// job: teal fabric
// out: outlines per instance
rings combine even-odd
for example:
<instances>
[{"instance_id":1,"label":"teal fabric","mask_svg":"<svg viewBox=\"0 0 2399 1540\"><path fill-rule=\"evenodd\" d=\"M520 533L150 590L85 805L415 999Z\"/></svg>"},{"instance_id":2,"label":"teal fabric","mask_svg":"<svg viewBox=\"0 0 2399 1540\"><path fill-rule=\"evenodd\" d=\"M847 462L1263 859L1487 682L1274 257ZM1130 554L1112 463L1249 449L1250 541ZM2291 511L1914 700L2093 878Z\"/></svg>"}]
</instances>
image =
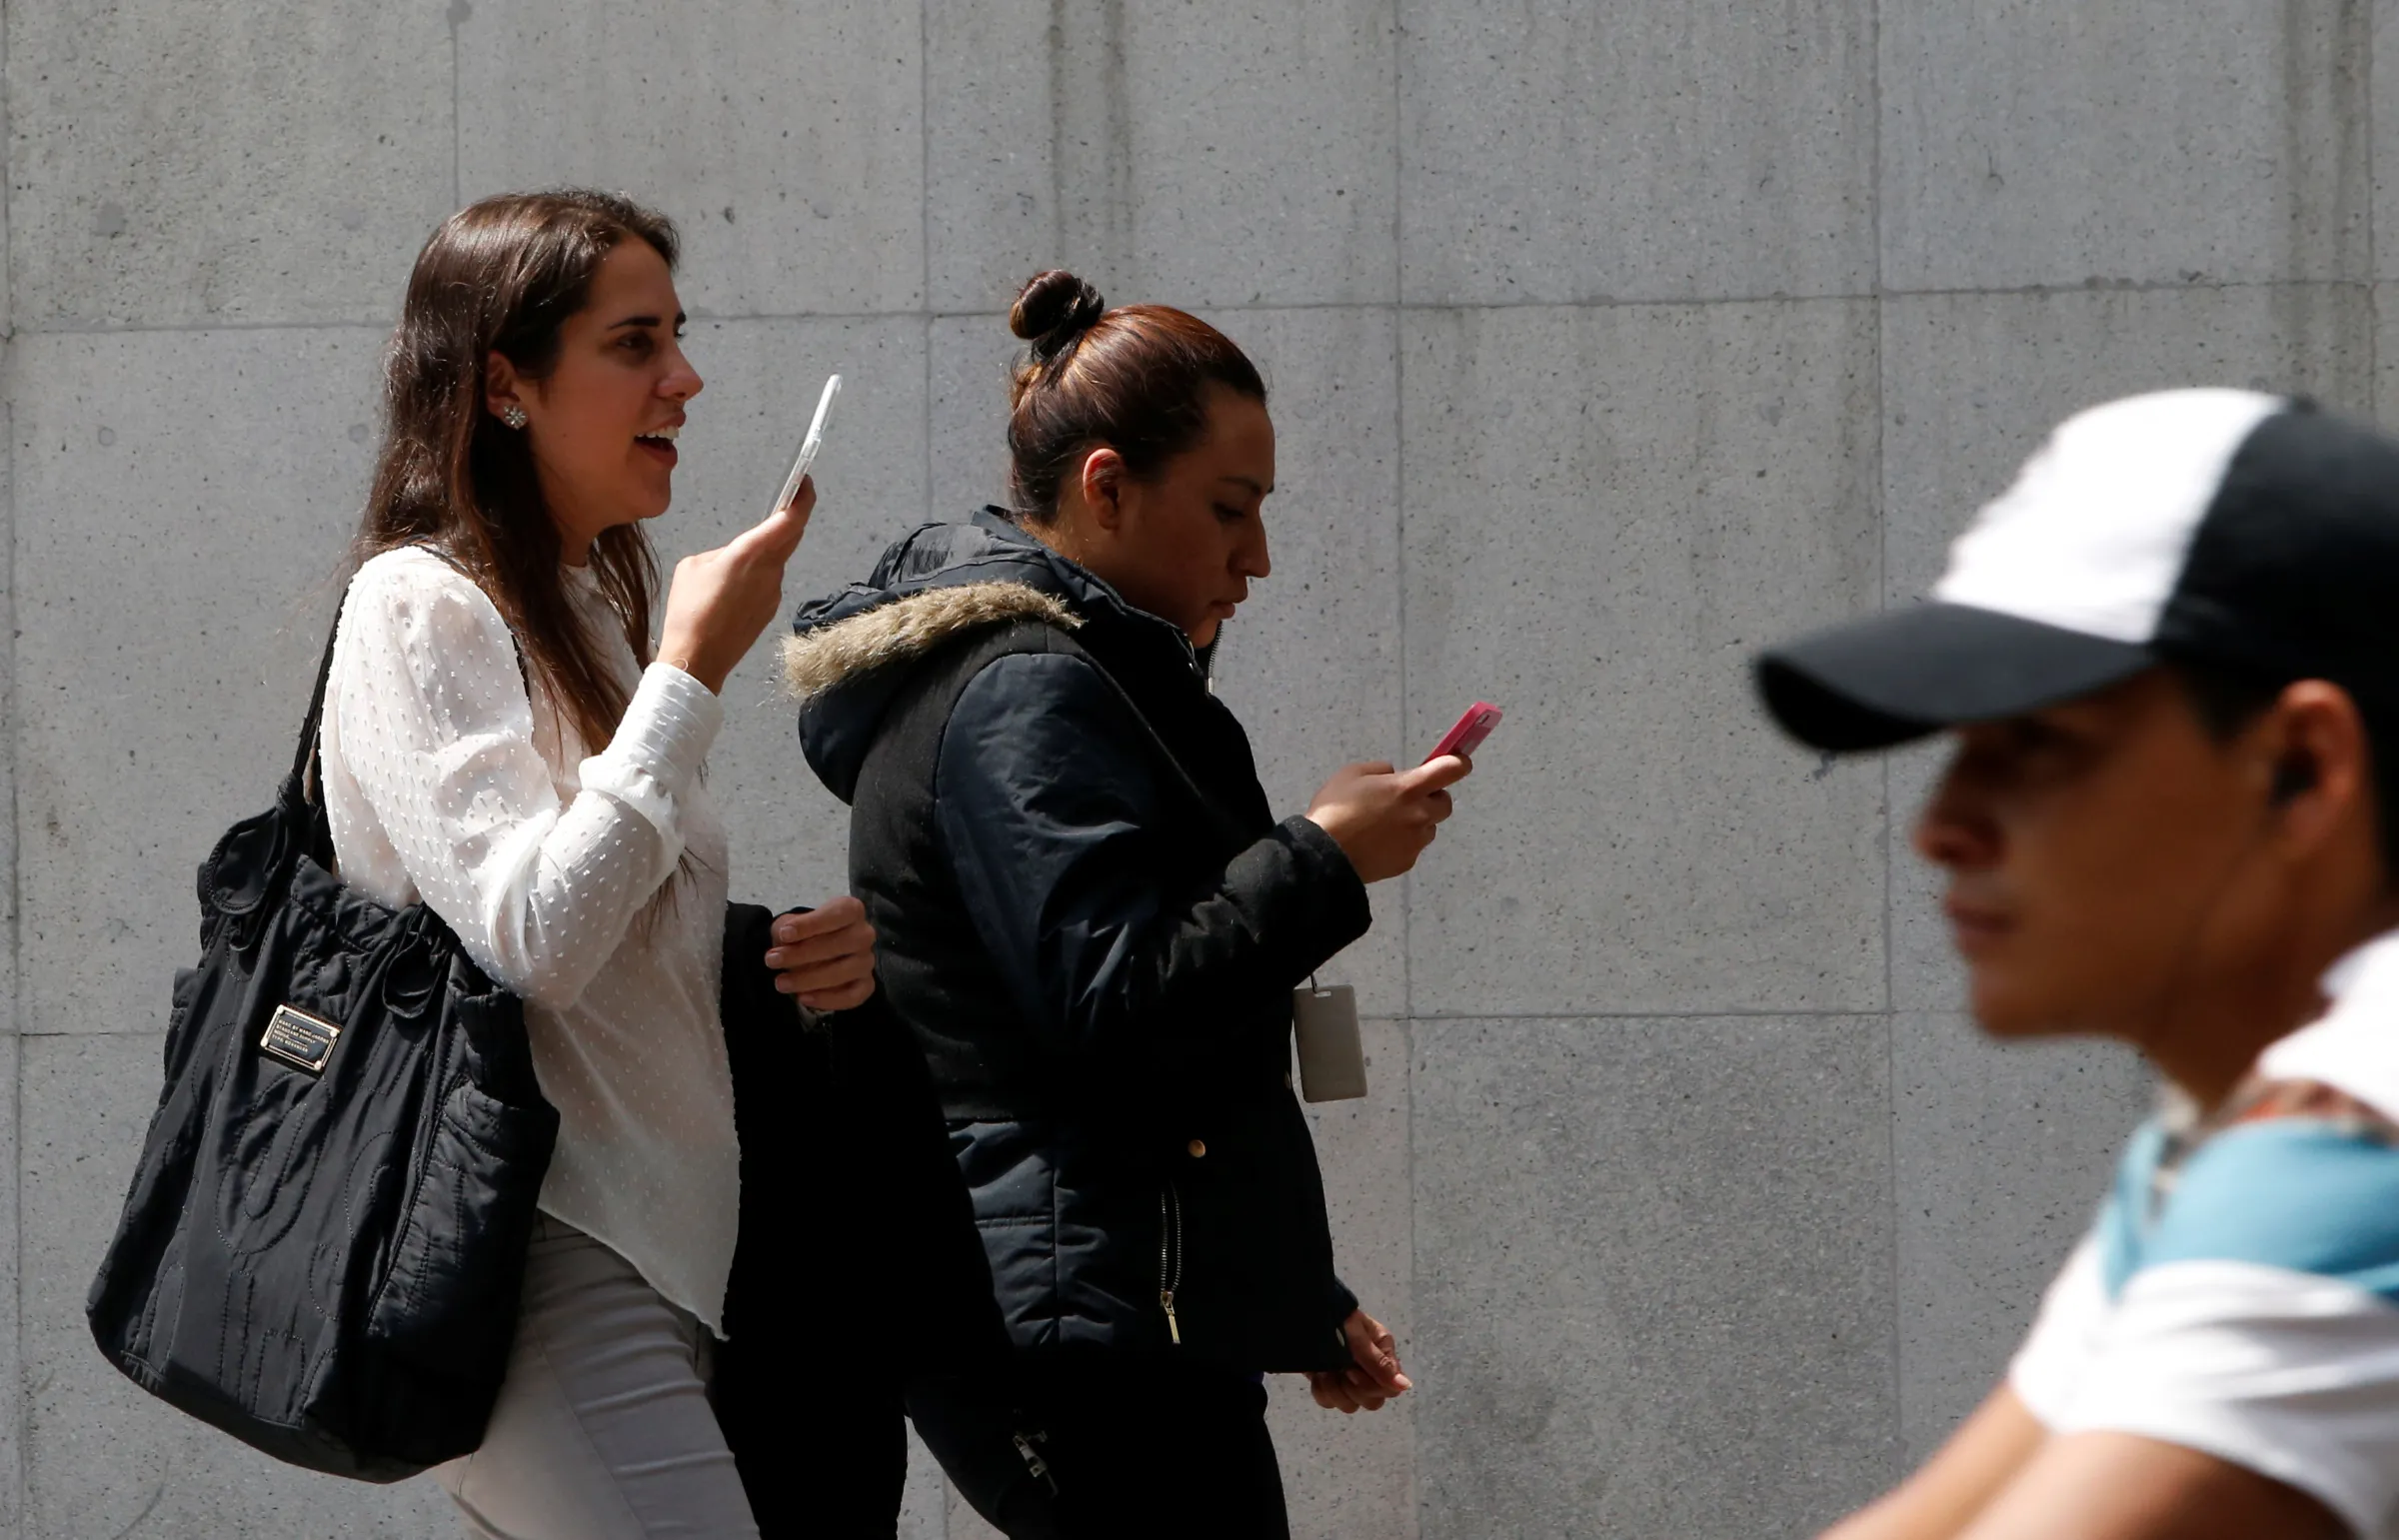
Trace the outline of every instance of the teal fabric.
<instances>
[{"instance_id":1,"label":"teal fabric","mask_svg":"<svg viewBox=\"0 0 2399 1540\"><path fill-rule=\"evenodd\" d=\"M2095 1227L2103 1280L2108 1297L2115 1300L2140 1263L2142 1236L2154 1174L2170 1140L2162 1124L2153 1118L2137 1128L2119 1161L2108 1198L2102 1205Z\"/></svg>"},{"instance_id":2,"label":"teal fabric","mask_svg":"<svg viewBox=\"0 0 2399 1540\"><path fill-rule=\"evenodd\" d=\"M2111 1299L2140 1271L2179 1262L2226 1261L2261 1265L2336 1280L2399 1305L2399 1149L2369 1134L2311 1118L2295 1117L2240 1124L2215 1135L2190 1155L2151 1214L2153 1177L2168 1140L2156 1124L2145 1125L2128 1147L2098 1224L2103 1274Z\"/></svg>"}]
</instances>

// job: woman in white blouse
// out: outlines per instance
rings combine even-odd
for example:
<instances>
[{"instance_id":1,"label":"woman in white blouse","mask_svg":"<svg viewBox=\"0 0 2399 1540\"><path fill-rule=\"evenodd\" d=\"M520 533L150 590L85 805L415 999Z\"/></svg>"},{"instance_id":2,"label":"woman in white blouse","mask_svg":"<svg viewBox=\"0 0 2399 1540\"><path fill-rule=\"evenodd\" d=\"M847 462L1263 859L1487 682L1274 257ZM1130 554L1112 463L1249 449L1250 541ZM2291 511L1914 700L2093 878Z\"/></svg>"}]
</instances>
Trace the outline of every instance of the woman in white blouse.
<instances>
[{"instance_id":1,"label":"woman in white blouse","mask_svg":"<svg viewBox=\"0 0 2399 1540\"><path fill-rule=\"evenodd\" d=\"M780 608L782 571L804 532L815 489L729 545L677 567L653 654L649 640L657 565L638 524L667 510L685 406L703 385L682 354L672 224L624 198L575 192L489 198L445 222L420 254L387 362L387 433L341 621L322 745L328 808L343 879L394 905L422 895L491 976L522 996L540 1084L561 1115L507 1378L480 1450L435 1472L479 1537L755 1536L753 1518L705 1390L738 1228L738 1145L718 1000L730 860L701 769L723 718L717 690ZM873 991L872 932L854 898L779 923L769 963L805 1007L839 1010Z\"/></svg>"}]
</instances>

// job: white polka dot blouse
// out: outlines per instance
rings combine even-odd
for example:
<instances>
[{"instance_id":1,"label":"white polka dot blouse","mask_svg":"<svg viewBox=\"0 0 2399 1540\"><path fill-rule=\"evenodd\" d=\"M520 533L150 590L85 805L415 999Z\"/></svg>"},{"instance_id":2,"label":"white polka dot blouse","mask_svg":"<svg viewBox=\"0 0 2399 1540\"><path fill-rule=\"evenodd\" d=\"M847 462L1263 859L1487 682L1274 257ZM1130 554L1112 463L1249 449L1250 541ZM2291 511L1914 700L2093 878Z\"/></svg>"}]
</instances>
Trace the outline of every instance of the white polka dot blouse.
<instances>
[{"instance_id":1,"label":"white polka dot blouse","mask_svg":"<svg viewBox=\"0 0 2399 1540\"><path fill-rule=\"evenodd\" d=\"M341 876L362 891L395 906L423 896L491 977L523 997L536 1072L562 1123L540 1207L619 1251L667 1299L718 1330L738 1223L738 1144L718 1007L729 851L699 770L723 720L718 697L682 671L660 663L644 670L625 644L621 623L586 570L566 569L569 592L633 695L612 744L592 757L536 681L529 694L506 623L475 583L431 553L405 548L369 560L351 582L339 628L322 736L325 793ZM673 882L673 899L642 920L661 886Z\"/></svg>"}]
</instances>

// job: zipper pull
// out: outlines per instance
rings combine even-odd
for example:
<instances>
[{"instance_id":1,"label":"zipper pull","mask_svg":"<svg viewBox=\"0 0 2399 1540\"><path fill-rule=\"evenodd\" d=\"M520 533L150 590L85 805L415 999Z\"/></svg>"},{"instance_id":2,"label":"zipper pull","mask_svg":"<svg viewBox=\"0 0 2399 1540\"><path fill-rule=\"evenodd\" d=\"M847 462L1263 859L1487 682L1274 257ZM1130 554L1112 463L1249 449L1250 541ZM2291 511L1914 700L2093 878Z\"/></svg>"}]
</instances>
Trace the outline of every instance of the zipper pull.
<instances>
[{"instance_id":1,"label":"zipper pull","mask_svg":"<svg viewBox=\"0 0 2399 1540\"><path fill-rule=\"evenodd\" d=\"M1058 1484L1046 1463L1035 1450L1032 1440L1022 1431L1012 1434L1013 1443L1032 1476L1046 1483L1054 1495L1058 1492ZM1032 1437L1046 1440L1046 1432Z\"/></svg>"},{"instance_id":2,"label":"zipper pull","mask_svg":"<svg viewBox=\"0 0 2399 1540\"><path fill-rule=\"evenodd\" d=\"M1172 1343L1179 1346L1181 1342L1179 1325L1174 1302L1174 1291L1170 1289L1161 1289L1160 1302L1169 1323Z\"/></svg>"}]
</instances>

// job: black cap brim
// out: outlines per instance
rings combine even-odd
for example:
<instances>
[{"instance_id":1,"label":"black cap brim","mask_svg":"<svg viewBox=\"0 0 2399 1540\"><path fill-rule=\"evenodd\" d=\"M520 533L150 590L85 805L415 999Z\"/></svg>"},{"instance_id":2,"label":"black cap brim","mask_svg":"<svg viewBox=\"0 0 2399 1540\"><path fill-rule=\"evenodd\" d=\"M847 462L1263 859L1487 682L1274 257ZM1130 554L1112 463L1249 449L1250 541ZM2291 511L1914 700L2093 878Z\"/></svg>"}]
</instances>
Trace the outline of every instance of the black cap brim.
<instances>
[{"instance_id":1,"label":"black cap brim","mask_svg":"<svg viewBox=\"0 0 2399 1540\"><path fill-rule=\"evenodd\" d=\"M2131 678L2158 662L2149 649L1981 609L1935 602L1829 630L1762 654L1754 667L1765 708L1788 734L1811 747L1836 754L1894 747L1955 726L2010 717L2079 697Z\"/></svg>"}]
</instances>

